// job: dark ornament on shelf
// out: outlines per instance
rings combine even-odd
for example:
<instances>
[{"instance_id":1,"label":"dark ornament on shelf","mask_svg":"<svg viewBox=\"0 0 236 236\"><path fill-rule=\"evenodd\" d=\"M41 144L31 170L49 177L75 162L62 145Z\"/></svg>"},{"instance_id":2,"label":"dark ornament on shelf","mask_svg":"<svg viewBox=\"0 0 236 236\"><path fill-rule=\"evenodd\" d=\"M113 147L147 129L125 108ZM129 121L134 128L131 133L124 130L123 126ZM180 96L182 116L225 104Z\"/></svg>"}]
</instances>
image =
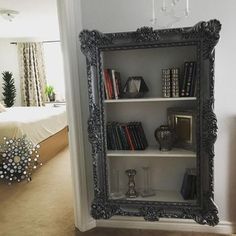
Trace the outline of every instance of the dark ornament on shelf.
<instances>
[{"instance_id":1,"label":"dark ornament on shelf","mask_svg":"<svg viewBox=\"0 0 236 236\"><path fill-rule=\"evenodd\" d=\"M154 134L156 139L158 142L160 146L160 150L163 151L167 151L171 150L173 145L174 139L174 131L167 125L161 125L160 127L156 129Z\"/></svg>"},{"instance_id":2,"label":"dark ornament on shelf","mask_svg":"<svg viewBox=\"0 0 236 236\"><path fill-rule=\"evenodd\" d=\"M149 91L149 90L143 78L144 77L139 76L135 76L133 77L129 77L126 82L123 91L123 97L128 98L139 98L143 97L145 93Z\"/></svg>"},{"instance_id":3,"label":"dark ornament on shelf","mask_svg":"<svg viewBox=\"0 0 236 236\"><path fill-rule=\"evenodd\" d=\"M39 164L42 165L39 161L39 156L38 151L39 145L34 146L31 142L27 140L25 136L17 139L12 139L4 137L4 143L0 145L0 179L6 180L10 186L12 182L20 182L24 180L31 181L31 176L32 172L36 169Z\"/></svg>"}]
</instances>

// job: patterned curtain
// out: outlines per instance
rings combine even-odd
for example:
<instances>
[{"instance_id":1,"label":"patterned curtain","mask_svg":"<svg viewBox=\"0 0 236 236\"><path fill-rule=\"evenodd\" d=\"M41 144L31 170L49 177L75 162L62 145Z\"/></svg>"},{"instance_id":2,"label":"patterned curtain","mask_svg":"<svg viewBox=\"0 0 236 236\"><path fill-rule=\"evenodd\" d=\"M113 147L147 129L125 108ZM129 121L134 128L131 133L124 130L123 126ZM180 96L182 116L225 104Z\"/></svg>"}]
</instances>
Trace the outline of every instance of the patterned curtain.
<instances>
[{"instance_id":1,"label":"patterned curtain","mask_svg":"<svg viewBox=\"0 0 236 236\"><path fill-rule=\"evenodd\" d=\"M46 84L46 80L44 63L42 43L27 42L25 43L18 43L18 49L20 65L21 90L22 92L22 101L24 106L43 106L46 99L45 90Z\"/></svg>"}]
</instances>

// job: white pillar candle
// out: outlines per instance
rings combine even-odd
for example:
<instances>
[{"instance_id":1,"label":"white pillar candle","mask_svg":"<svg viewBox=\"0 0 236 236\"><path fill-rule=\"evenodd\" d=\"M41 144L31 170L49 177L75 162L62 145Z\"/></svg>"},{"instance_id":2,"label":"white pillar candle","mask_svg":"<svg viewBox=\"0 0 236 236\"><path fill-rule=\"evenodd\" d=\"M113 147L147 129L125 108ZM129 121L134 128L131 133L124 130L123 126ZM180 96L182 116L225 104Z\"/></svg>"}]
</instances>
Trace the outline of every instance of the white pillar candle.
<instances>
[{"instance_id":1,"label":"white pillar candle","mask_svg":"<svg viewBox=\"0 0 236 236\"><path fill-rule=\"evenodd\" d=\"M155 20L155 0L152 0L152 18L154 22Z\"/></svg>"},{"instance_id":2,"label":"white pillar candle","mask_svg":"<svg viewBox=\"0 0 236 236\"><path fill-rule=\"evenodd\" d=\"M189 0L186 0L186 13L188 16L189 12Z\"/></svg>"},{"instance_id":3,"label":"white pillar candle","mask_svg":"<svg viewBox=\"0 0 236 236\"><path fill-rule=\"evenodd\" d=\"M162 5L162 10L165 11L166 9L166 7L165 0L163 0Z\"/></svg>"}]
</instances>

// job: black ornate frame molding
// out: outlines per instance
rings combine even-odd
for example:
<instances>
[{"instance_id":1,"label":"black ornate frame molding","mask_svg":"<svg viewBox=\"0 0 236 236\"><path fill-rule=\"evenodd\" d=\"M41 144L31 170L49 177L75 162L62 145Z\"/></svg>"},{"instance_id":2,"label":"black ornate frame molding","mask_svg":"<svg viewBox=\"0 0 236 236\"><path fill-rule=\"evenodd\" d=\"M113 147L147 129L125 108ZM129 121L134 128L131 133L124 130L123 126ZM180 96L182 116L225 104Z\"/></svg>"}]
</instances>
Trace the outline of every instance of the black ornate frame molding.
<instances>
[{"instance_id":1,"label":"black ornate frame molding","mask_svg":"<svg viewBox=\"0 0 236 236\"><path fill-rule=\"evenodd\" d=\"M211 20L207 22L200 22L193 27L158 30L154 30L149 27L143 27L134 32L114 33L103 34L95 30L92 31L84 30L80 33L81 50L86 57L89 97L89 104L90 116L88 120L88 134L92 149L94 189L94 200L91 207L91 215L96 219L108 219L114 215L129 216L143 216L145 220L155 221L162 217L193 219L200 224L216 225L219 221L217 208L214 202L214 186L213 175L214 167L213 163L214 155L214 145L217 135L217 121L213 110L214 100L214 49L220 37L221 23L217 20ZM103 51L118 50L124 50L145 48L168 47L192 45L196 46L198 67L197 76L198 89L197 94L197 109L198 113L197 118L197 172L198 176L197 187L197 203L173 202L153 202L145 201L113 200L109 199L108 194L107 164L106 161L106 141L104 111L104 97L102 75L101 55Z\"/></svg>"}]
</instances>

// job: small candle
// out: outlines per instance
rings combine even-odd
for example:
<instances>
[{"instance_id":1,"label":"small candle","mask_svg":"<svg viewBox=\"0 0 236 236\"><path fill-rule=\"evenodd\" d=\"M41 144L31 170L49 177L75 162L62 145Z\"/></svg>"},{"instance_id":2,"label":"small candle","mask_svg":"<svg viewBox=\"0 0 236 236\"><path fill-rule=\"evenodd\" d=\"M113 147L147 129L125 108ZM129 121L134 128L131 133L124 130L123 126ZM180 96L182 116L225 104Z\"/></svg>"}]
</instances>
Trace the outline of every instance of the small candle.
<instances>
[{"instance_id":1,"label":"small candle","mask_svg":"<svg viewBox=\"0 0 236 236\"><path fill-rule=\"evenodd\" d=\"M154 22L155 20L155 0L152 0L152 18Z\"/></svg>"},{"instance_id":2,"label":"small candle","mask_svg":"<svg viewBox=\"0 0 236 236\"><path fill-rule=\"evenodd\" d=\"M162 5L162 10L165 11L166 9L166 7L165 0L163 0Z\"/></svg>"},{"instance_id":3,"label":"small candle","mask_svg":"<svg viewBox=\"0 0 236 236\"><path fill-rule=\"evenodd\" d=\"M190 14L189 13L189 0L186 0L186 15Z\"/></svg>"}]
</instances>

